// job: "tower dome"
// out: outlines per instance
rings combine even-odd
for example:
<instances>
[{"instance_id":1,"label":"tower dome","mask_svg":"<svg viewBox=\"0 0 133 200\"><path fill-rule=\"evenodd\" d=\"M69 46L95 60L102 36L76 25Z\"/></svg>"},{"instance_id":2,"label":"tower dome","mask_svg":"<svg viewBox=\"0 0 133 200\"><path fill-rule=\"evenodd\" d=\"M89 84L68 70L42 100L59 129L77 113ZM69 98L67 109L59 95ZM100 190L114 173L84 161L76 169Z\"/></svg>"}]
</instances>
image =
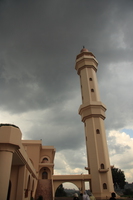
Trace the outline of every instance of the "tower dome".
<instances>
[{"instance_id":1,"label":"tower dome","mask_svg":"<svg viewBox=\"0 0 133 200\"><path fill-rule=\"evenodd\" d=\"M80 53L85 52L89 52L88 49L86 49L83 45L83 47L80 52Z\"/></svg>"},{"instance_id":2,"label":"tower dome","mask_svg":"<svg viewBox=\"0 0 133 200\"><path fill-rule=\"evenodd\" d=\"M87 49L83 46L83 47L80 52L81 53L77 55L76 59L78 59L84 55L88 55L94 57L95 58L94 54Z\"/></svg>"}]
</instances>

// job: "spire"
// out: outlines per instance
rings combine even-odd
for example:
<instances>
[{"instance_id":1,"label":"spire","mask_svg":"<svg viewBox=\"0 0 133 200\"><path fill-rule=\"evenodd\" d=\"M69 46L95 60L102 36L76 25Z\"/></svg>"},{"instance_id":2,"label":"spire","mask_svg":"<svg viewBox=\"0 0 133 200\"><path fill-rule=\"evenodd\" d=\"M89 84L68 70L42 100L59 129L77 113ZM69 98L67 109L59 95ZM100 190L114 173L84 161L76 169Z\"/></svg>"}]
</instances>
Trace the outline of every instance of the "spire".
<instances>
[{"instance_id":1,"label":"spire","mask_svg":"<svg viewBox=\"0 0 133 200\"><path fill-rule=\"evenodd\" d=\"M88 49L84 48L86 47L84 45L83 47L80 52L80 53L85 52L89 52Z\"/></svg>"}]
</instances>

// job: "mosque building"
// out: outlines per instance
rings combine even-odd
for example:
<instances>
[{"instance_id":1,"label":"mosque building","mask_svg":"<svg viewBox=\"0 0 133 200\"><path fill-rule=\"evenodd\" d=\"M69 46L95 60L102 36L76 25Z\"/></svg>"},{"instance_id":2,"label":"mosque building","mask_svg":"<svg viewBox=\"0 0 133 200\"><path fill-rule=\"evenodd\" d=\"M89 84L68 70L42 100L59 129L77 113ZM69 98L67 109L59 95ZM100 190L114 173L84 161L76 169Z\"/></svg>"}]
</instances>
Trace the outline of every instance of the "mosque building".
<instances>
[{"instance_id":1,"label":"mosque building","mask_svg":"<svg viewBox=\"0 0 133 200\"><path fill-rule=\"evenodd\" d=\"M96 199L108 199L113 191L114 191L110 164L104 124L105 114L106 109L104 104L100 100L100 98L96 74L98 65L98 62L93 54L86 49L83 48L76 58L75 68L80 78L81 93L82 99L82 103L79 109L79 114L81 115L81 119L84 124L87 156L87 161L86 174L74 175L54 175L54 160L56 149L52 146L43 146L41 140L22 140L22 134L20 130L17 126L10 124L0 124L0 200L26 200L37 199L41 195L45 199L50 200L54 200L55 196L55 192L59 185L65 182L70 182L76 185L81 193L83 193L85 189L85 182L88 181L90 185L90 188Z\"/></svg>"}]
</instances>

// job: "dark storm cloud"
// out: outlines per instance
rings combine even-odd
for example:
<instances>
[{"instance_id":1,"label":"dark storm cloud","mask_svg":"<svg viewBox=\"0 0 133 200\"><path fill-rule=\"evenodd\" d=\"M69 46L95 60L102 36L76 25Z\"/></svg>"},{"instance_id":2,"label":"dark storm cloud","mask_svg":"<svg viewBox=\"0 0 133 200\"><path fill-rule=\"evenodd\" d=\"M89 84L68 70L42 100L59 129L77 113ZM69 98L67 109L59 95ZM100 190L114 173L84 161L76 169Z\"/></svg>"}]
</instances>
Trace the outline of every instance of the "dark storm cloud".
<instances>
[{"instance_id":1,"label":"dark storm cloud","mask_svg":"<svg viewBox=\"0 0 133 200\"><path fill-rule=\"evenodd\" d=\"M72 107L72 112L70 109L70 111L63 109L60 110L59 106L58 108L51 109L47 114L42 115L43 117L35 122L35 125L33 122L33 127L32 125L30 132L26 133L28 135L29 139L32 139L33 137L33 133L31 130L34 130L34 133L39 133L39 136L38 134L34 135L34 139L43 139L43 145L51 145L55 146L57 151L61 151L63 149L72 149L77 150L80 146L80 148L85 146L84 143L84 135L83 130L82 123L77 124L75 123L79 120L80 122L80 119L76 112L74 113Z\"/></svg>"},{"instance_id":2,"label":"dark storm cloud","mask_svg":"<svg viewBox=\"0 0 133 200\"><path fill-rule=\"evenodd\" d=\"M0 11L1 11L0 23L1 29L0 36L1 44L0 48L1 62L1 92L2 90L1 106L11 112L22 112L34 109L40 109L51 106L57 102L63 102L68 95L72 84L78 83L77 80L76 74L73 69L74 67L75 54L79 53L80 49L83 44L94 52L99 61L100 65L99 80L111 75L107 67L108 62L115 63L119 62L119 60L124 61L128 60L132 61L131 50L133 43L129 38L131 37L132 29L131 22L132 24L132 1L128 1L128 5L123 1L114 2L114 1L109 2L105 1L85 1L82 3L79 1L44 1L27 1L1 1ZM127 47L126 49L119 48L119 37L122 37ZM10 102L7 101L10 97ZM106 73L105 77L102 76Z\"/></svg>"},{"instance_id":3,"label":"dark storm cloud","mask_svg":"<svg viewBox=\"0 0 133 200\"><path fill-rule=\"evenodd\" d=\"M130 24L126 23L132 19L131 6L132 2L130 0L126 8L124 1L119 2L93 1L85 1L82 3L79 1L64 1L66 2L58 1L38 1L3 1L1 4L1 20L0 18L1 31L0 35L1 39L1 45L0 49L1 55L1 60L3 67L1 74L2 78L1 82L5 85L1 89L3 94L1 99L2 107L11 112L22 112L34 109L40 109L51 106L57 102L61 102L65 100L66 96L68 97L71 86L70 82L74 79L76 80L71 83L77 83L76 74L73 69L74 67L75 54L79 53L80 49L84 43L92 52L93 50L101 65L99 74L102 74L104 67L102 63L105 65L109 62L118 62L119 59L124 60L129 60L130 52L123 50L117 48L118 44L117 40L119 36L119 32L124 34L124 40L129 47L133 44L127 40L130 35ZM7 102L10 96L10 103Z\"/></svg>"}]
</instances>

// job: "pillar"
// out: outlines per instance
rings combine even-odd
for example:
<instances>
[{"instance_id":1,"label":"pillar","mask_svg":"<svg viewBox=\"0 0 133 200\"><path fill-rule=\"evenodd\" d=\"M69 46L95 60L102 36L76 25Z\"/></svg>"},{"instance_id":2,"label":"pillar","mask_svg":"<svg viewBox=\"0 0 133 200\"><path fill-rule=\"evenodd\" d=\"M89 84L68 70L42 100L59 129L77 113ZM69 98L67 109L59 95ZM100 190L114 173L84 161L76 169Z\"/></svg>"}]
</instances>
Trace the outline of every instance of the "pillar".
<instances>
[{"instance_id":1,"label":"pillar","mask_svg":"<svg viewBox=\"0 0 133 200\"><path fill-rule=\"evenodd\" d=\"M5 144L0 144L0 199L5 200L7 199L8 189L10 177L11 167L13 154L16 149L17 149L15 145Z\"/></svg>"}]
</instances>

